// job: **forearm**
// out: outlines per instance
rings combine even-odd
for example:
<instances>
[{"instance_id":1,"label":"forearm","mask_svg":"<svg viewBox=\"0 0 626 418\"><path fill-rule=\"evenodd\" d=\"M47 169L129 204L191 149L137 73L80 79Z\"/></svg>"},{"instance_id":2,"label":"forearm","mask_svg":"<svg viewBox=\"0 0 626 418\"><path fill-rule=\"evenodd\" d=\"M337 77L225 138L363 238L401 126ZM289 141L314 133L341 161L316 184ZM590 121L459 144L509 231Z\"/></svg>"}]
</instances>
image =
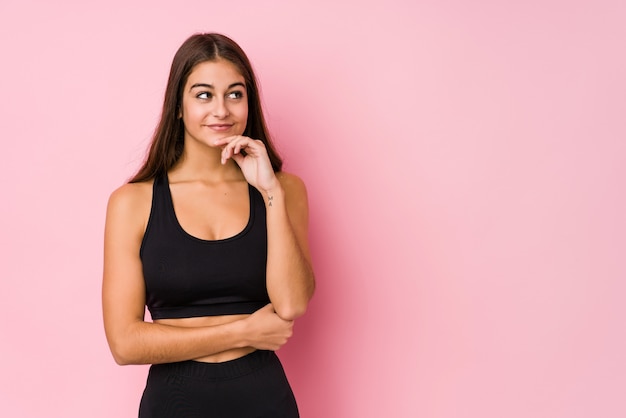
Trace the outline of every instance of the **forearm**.
<instances>
[{"instance_id":1,"label":"forearm","mask_svg":"<svg viewBox=\"0 0 626 418\"><path fill-rule=\"evenodd\" d=\"M230 349L247 346L244 321L237 321L230 323L216 326L188 328L140 321L136 321L127 325L123 330L119 330L113 335L109 336L110 347L116 362L123 365L130 364L153 364L183 361L218 353Z\"/></svg>"},{"instance_id":2,"label":"forearm","mask_svg":"<svg viewBox=\"0 0 626 418\"><path fill-rule=\"evenodd\" d=\"M312 267L299 244L290 221L285 200L285 194L282 187L278 187L263 193L266 205L268 240L267 279L267 288L270 299L278 315L285 319L292 320L304 314L308 303L313 293L315 285Z\"/></svg>"}]
</instances>

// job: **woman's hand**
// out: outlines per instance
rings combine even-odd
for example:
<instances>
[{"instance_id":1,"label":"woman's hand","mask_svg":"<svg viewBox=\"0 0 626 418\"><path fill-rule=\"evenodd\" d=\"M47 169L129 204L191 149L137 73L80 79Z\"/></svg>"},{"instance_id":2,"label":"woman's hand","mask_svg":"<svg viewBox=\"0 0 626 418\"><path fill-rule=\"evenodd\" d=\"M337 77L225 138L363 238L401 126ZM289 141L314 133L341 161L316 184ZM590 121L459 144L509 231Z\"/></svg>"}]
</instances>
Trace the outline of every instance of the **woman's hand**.
<instances>
[{"instance_id":1,"label":"woman's hand","mask_svg":"<svg viewBox=\"0 0 626 418\"><path fill-rule=\"evenodd\" d=\"M225 164L227 160L231 158L237 163L245 177L247 182L262 192L267 192L281 186L275 174L268 156L265 146L262 141L249 138L249 137L237 135L223 138L215 141L215 145L222 146L221 163Z\"/></svg>"},{"instance_id":2,"label":"woman's hand","mask_svg":"<svg viewBox=\"0 0 626 418\"><path fill-rule=\"evenodd\" d=\"M247 333L248 345L258 349L276 351L286 343L293 333L293 327L294 321L290 321L282 319L276 314L272 305L269 304L258 310L244 320L247 324Z\"/></svg>"}]
</instances>

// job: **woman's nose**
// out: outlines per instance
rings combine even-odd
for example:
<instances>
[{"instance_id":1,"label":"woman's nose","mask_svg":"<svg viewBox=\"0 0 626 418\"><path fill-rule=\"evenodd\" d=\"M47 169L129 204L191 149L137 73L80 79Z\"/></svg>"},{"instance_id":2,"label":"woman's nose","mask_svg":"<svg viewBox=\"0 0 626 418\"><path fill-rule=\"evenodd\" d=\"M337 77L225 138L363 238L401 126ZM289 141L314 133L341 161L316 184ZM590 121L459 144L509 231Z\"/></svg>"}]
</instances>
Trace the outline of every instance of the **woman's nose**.
<instances>
[{"instance_id":1,"label":"woman's nose","mask_svg":"<svg viewBox=\"0 0 626 418\"><path fill-rule=\"evenodd\" d=\"M227 116L228 116L229 112L224 99L219 99L214 102L215 103L215 107L213 109L213 115L218 118L223 118Z\"/></svg>"}]
</instances>

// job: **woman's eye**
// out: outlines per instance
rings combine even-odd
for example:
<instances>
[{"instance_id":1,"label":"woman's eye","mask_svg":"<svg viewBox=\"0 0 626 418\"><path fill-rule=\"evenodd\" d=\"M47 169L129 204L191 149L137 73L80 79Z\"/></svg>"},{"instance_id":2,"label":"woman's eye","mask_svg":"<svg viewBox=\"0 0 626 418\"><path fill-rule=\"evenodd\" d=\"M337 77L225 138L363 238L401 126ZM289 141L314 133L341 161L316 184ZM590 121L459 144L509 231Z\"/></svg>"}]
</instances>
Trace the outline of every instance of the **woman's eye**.
<instances>
[{"instance_id":1,"label":"woman's eye","mask_svg":"<svg viewBox=\"0 0 626 418\"><path fill-rule=\"evenodd\" d=\"M211 93L207 92L202 92L198 94L197 95L196 97L200 99L210 99L212 97Z\"/></svg>"},{"instance_id":2,"label":"woman's eye","mask_svg":"<svg viewBox=\"0 0 626 418\"><path fill-rule=\"evenodd\" d=\"M243 97L243 93L239 91L233 91L235 92L230 92L227 97L231 99L240 99Z\"/></svg>"}]
</instances>

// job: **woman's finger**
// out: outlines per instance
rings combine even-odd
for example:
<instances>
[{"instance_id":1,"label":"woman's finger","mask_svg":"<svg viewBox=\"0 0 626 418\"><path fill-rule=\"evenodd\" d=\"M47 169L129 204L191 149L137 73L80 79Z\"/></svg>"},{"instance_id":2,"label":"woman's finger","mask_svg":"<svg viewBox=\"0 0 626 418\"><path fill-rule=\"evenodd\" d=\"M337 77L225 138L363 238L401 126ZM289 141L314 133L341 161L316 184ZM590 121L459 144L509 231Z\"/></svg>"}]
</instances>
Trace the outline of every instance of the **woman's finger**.
<instances>
[{"instance_id":1,"label":"woman's finger","mask_svg":"<svg viewBox=\"0 0 626 418\"><path fill-rule=\"evenodd\" d=\"M241 150L245 150L247 155L260 156L262 153L261 149L264 148L262 141L256 140L243 136L233 137L225 138L219 141L226 143L222 151L223 160L230 158L236 154L240 154Z\"/></svg>"}]
</instances>

